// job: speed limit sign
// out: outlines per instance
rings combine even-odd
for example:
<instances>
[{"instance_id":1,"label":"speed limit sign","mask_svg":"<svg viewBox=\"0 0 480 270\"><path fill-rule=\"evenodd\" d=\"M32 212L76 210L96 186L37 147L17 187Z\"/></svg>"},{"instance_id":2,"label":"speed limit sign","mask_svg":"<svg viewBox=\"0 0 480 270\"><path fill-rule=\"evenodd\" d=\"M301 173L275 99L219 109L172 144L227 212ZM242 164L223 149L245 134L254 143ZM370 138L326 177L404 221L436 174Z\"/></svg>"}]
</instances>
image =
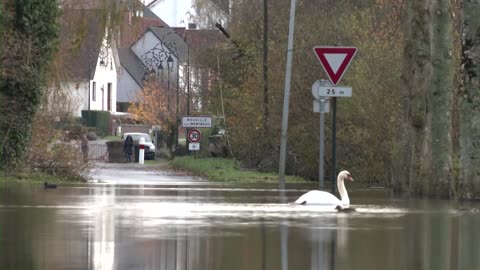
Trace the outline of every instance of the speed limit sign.
<instances>
[{"instance_id":1,"label":"speed limit sign","mask_svg":"<svg viewBox=\"0 0 480 270\"><path fill-rule=\"evenodd\" d=\"M195 129L188 130L187 137L190 143L198 143L201 139L201 132L199 130Z\"/></svg>"}]
</instances>

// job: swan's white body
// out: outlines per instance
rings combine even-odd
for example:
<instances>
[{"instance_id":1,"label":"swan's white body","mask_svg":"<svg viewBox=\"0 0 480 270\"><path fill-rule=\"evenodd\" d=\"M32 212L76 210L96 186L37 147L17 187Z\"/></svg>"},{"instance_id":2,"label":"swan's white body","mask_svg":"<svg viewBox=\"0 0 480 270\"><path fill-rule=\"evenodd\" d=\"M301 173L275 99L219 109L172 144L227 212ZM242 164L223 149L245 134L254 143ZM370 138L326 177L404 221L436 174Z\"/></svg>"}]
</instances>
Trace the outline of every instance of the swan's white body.
<instances>
[{"instance_id":1,"label":"swan's white body","mask_svg":"<svg viewBox=\"0 0 480 270\"><path fill-rule=\"evenodd\" d=\"M341 198L340 200L332 194L324 191L314 190L308 192L304 194L295 201L296 204L319 205L330 205L334 208L339 206L343 209L345 208L349 208L350 202L347 191L344 184L344 180L348 180L353 181L350 173L344 170L340 172L337 178L337 185L339 193Z\"/></svg>"}]
</instances>

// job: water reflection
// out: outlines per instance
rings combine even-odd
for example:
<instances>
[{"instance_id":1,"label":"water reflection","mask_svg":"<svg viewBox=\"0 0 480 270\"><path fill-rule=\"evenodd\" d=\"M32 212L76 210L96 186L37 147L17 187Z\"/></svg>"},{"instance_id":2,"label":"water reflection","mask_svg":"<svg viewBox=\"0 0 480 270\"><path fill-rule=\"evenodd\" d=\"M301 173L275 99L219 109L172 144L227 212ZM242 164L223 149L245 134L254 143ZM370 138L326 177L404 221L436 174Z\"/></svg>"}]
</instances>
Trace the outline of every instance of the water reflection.
<instances>
[{"instance_id":1,"label":"water reflection","mask_svg":"<svg viewBox=\"0 0 480 270\"><path fill-rule=\"evenodd\" d=\"M336 226L329 228L325 228L323 222L317 220L312 224L311 233L312 244L311 253L311 270L318 270L335 269L335 260L337 237L337 233Z\"/></svg>"},{"instance_id":2,"label":"water reflection","mask_svg":"<svg viewBox=\"0 0 480 270\"><path fill-rule=\"evenodd\" d=\"M0 269L150 269L173 270L259 270L280 269L284 270L409 269L431 270L444 269L480 269L479 238L480 214L473 211L459 211L447 201L400 200L368 193L365 197L355 193L357 213L343 215L321 207L291 205L282 201L292 201L302 190L288 190L286 199L279 198L278 191L260 188L178 187L155 187L151 186L125 187L110 185L66 187L48 191L38 188L0 190ZM473 203L467 208L478 208L478 203Z\"/></svg>"},{"instance_id":3,"label":"water reflection","mask_svg":"<svg viewBox=\"0 0 480 270\"><path fill-rule=\"evenodd\" d=\"M285 221L281 223L281 264L282 270L288 270L288 223Z\"/></svg>"},{"instance_id":4,"label":"water reflection","mask_svg":"<svg viewBox=\"0 0 480 270\"><path fill-rule=\"evenodd\" d=\"M115 188L112 186L103 186L99 188L89 190L89 197L93 198L93 204L91 207L93 214L92 222L87 223L89 228L87 231L88 236L87 240L88 254L88 261L91 269L102 269L109 270L114 269L115 253L115 226L116 222L114 212L112 208L115 204Z\"/></svg>"}]
</instances>

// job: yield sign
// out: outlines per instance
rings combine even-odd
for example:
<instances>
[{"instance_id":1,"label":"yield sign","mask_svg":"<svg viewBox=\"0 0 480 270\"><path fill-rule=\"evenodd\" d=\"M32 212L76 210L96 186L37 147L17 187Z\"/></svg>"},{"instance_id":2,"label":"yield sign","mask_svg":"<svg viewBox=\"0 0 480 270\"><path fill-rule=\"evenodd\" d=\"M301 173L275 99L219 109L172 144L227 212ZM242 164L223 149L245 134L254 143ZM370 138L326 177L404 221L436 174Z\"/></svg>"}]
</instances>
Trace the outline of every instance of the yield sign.
<instances>
[{"instance_id":1,"label":"yield sign","mask_svg":"<svg viewBox=\"0 0 480 270\"><path fill-rule=\"evenodd\" d=\"M321 63L330 80L334 86L338 84L343 75L357 51L357 48L353 47L313 47L314 51L317 57Z\"/></svg>"}]
</instances>

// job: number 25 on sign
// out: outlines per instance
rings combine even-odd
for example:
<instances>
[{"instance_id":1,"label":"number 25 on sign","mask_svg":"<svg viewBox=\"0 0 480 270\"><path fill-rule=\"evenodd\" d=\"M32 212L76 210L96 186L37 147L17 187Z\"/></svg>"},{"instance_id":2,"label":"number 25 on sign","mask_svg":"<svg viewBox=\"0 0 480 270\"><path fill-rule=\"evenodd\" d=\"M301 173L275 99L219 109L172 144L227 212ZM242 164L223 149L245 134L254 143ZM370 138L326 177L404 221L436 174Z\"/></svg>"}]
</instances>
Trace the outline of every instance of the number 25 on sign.
<instances>
[{"instance_id":1,"label":"number 25 on sign","mask_svg":"<svg viewBox=\"0 0 480 270\"><path fill-rule=\"evenodd\" d=\"M323 87L321 85L318 89L319 96L330 97L351 97L352 95L352 88L350 87Z\"/></svg>"}]
</instances>

